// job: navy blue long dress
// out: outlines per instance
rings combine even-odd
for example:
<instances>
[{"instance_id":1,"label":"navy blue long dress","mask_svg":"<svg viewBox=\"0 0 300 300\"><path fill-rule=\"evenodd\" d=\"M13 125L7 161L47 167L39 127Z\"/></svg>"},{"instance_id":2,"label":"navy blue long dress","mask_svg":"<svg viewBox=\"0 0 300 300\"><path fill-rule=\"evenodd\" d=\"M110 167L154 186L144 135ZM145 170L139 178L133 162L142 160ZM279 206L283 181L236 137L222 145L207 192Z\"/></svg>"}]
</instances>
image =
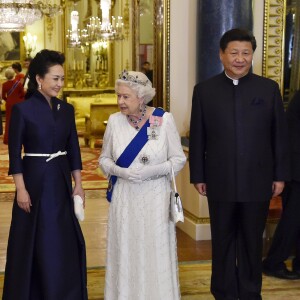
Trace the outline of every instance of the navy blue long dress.
<instances>
[{"instance_id":1,"label":"navy blue long dress","mask_svg":"<svg viewBox=\"0 0 300 300\"><path fill-rule=\"evenodd\" d=\"M19 208L15 199L12 214L12 219L8 243L3 300L78 300L87 299L86 278L86 265L85 242L73 208L71 171L82 169L82 165L74 115L74 110L72 106L56 98L52 98L52 110L45 98L38 91L25 102L15 105L12 112L9 136L9 149L10 165L9 174L23 173L25 185L31 199L32 206L29 214ZM21 157L22 145L25 153L55 153L60 150L67 151L67 155L57 157L47 162L45 157Z\"/></svg>"}]
</instances>

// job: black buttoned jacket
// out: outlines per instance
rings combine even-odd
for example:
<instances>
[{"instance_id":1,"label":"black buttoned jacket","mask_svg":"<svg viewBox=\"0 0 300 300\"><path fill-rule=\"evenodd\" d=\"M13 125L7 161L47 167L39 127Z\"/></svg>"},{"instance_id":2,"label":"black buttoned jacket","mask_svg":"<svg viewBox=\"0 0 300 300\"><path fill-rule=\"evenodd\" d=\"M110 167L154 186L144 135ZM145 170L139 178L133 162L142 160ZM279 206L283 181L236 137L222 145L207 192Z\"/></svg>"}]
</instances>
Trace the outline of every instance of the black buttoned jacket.
<instances>
[{"instance_id":1,"label":"black buttoned jacket","mask_svg":"<svg viewBox=\"0 0 300 300\"><path fill-rule=\"evenodd\" d=\"M284 181L289 179L287 128L282 101L278 85L275 81L250 73L240 79L238 85L234 85L232 80L227 77L224 72L206 81L198 84L194 87L190 131L190 146L189 150L190 170L190 183L207 183L207 196L210 201L233 201L237 202L250 201L266 201L270 199L272 194L272 182L277 181Z\"/></svg>"}]
</instances>

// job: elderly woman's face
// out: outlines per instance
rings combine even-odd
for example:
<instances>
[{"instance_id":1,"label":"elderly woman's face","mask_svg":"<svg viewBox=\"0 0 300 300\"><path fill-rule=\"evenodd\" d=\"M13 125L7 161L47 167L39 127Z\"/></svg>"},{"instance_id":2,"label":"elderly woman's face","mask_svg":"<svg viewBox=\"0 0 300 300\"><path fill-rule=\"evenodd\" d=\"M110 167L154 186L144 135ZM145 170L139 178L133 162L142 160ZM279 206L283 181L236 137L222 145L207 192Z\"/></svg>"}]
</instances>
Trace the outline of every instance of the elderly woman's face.
<instances>
[{"instance_id":1,"label":"elderly woman's face","mask_svg":"<svg viewBox=\"0 0 300 300\"><path fill-rule=\"evenodd\" d=\"M126 115L138 115L140 111L140 107L143 102L143 99L138 98L135 91L125 84L121 84L117 86L116 92L118 100L118 104L121 112Z\"/></svg>"}]
</instances>

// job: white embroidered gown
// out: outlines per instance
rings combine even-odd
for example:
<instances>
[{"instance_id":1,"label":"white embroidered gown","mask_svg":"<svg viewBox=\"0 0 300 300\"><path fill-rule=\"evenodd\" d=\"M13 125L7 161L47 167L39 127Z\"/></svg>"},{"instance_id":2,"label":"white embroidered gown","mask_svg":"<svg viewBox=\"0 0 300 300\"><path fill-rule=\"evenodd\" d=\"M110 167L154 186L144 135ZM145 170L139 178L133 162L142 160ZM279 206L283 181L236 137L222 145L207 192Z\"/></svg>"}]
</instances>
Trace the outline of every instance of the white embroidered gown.
<instances>
[{"instance_id":1,"label":"white embroidered gown","mask_svg":"<svg viewBox=\"0 0 300 300\"><path fill-rule=\"evenodd\" d=\"M177 248L176 244L175 225L169 221L170 176L165 176L158 178L153 178L140 183L132 183L119 177L115 185L109 211L107 247L107 260L105 290L105 299L110 300L175 300L180 299L178 275ZM150 165L159 164L168 160L172 163L175 173L179 172L185 164L186 159L181 146L180 140L173 117L170 113L166 112L163 117L163 121L158 139L148 141L129 168L138 168L142 166L140 159L143 155L148 157ZM104 138L103 148L99 160L102 170L109 176L104 164L109 160L117 161L117 159L138 132L128 123L125 115L117 113L110 116Z\"/></svg>"}]
</instances>

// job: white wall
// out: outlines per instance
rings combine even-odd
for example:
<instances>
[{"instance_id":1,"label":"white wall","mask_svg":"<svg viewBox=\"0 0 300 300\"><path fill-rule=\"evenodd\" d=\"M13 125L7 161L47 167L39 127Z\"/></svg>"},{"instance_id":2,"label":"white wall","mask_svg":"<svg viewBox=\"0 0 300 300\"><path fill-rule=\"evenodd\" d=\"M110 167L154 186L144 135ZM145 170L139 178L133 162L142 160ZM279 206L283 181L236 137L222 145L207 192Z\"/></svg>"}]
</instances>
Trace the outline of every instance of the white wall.
<instances>
[{"instance_id":1,"label":"white wall","mask_svg":"<svg viewBox=\"0 0 300 300\"><path fill-rule=\"evenodd\" d=\"M170 110L173 114L176 121L177 127L180 135L184 136L189 129L190 115L193 89L196 78L196 65L195 61L196 55L196 25L197 1L193 0L172 0L170 6L170 90Z\"/></svg>"},{"instance_id":2,"label":"white wall","mask_svg":"<svg viewBox=\"0 0 300 300\"><path fill-rule=\"evenodd\" d=\"M170 9L171 10L170 17L170 109L174 116L180 135L184 136L189 129L190 116L193 88L196 83L196 24L197 4L197 0L171 0ZM263 33L264 1L258 0L253 0L254 22L254 27L253 31L257 41L257 49L255 52L253 70L255 74L262 75Z\"/></svg>"}]
</instances>

